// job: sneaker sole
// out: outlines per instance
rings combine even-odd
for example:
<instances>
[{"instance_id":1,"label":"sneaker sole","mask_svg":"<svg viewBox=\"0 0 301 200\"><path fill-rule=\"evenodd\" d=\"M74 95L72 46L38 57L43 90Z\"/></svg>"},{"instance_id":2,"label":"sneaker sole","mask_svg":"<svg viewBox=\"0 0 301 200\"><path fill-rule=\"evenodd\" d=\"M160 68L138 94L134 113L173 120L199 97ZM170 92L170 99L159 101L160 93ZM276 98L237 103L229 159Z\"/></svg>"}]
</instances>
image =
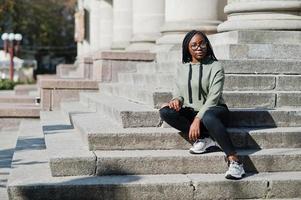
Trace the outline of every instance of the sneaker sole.
<instances>
[{"instance_id":1,"label":"sneaker sole","mask_svg":"<svg viewBox=\"0 0 301 200\"><path fill-rule=\"evenodd\" d=\"M213 152L223 151L217 146L212 146L208 147L205 151L195 151L190 149L189 152L192 154L201 154Z\"/></svg>"},{"instance_id":2,"label":"sneaker sole","mask_svg":"<svg viewBox=\"0 0 301 200\"><path fill-rule=\"evenodd\" d=\"M237 177L233 176L229 174L224 177L227 179L234 180L238 180L242 179L245 175L246 174L243 174L239 177Z\"/></svg>"}]
</instances>

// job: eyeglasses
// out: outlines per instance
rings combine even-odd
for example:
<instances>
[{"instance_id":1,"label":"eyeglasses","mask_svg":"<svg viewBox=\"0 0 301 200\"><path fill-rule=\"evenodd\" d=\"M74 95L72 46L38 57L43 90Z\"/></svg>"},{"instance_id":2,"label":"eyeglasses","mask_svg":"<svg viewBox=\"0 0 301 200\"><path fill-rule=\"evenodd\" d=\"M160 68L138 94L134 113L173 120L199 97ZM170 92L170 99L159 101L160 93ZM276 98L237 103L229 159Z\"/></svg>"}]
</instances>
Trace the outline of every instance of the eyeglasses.
<instances>
[{"instance_id":1,"label":"eyeglasses","mask_svg":"<svg viewBox=\"0 0 301 200\"><path fill-rule=\"evenodd\" d=\"M200 47L202 49L206 49L207 47L207 43L204 42L200 44L193 43L191 46L191 49L195 51L196 50Z\"/></svg>"}]
</instances>

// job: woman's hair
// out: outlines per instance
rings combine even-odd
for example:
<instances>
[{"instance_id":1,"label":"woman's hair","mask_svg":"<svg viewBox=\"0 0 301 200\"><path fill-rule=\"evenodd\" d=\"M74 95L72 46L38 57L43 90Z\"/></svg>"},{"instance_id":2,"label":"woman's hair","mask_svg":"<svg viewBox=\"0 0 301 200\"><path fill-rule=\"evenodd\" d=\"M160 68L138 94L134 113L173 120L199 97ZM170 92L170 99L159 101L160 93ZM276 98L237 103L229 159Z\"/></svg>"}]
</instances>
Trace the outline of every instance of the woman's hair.
<instances>
[{"instance_id":1,"label":"woman's hair","mask_svg":"<svg viewBox=\"0 0 301 200\"><path fill-rule=\"evenodd\" d=\"M207 37L203 32L195 30L191 30L193 31L188 32L184 38L182 45L182 63L188 63L192 61L192 59L191 55L189 51L189 43L192 38L197 34L202 36L207 44L207 52L205 57L204 60L208 60L206 59L217 61L217 59L215 56L211 45L210 42Z\"/></svg>"}]
</instances>

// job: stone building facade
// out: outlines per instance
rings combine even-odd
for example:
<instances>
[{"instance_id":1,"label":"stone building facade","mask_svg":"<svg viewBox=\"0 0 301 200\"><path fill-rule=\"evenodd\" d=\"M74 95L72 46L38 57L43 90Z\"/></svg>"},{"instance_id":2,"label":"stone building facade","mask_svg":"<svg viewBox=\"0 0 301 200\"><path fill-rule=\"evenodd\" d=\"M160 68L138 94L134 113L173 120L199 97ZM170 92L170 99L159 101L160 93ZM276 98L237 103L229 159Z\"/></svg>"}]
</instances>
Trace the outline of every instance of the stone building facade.
<instances>
[{"instance_id":1,"label":"stone building facade","mask_svg":"<svg viewBox=\"0 0 301 200\"><path fill-rule=\"evenodd\" d=\"M92 53L98 50L108 50L112 49L136 51L137 50L145 50L156 51L157 47L178 43L182 40L184 34L188 31L194 29L202 30L208 34L219 32L238 30L247 30L251 29L260 30L301 30L300 0L276 0L274 1L266 0L174 0L78 0L78 10L85 10L85 40L78 42L78 57Z\"/></svg>"},{"instance_id":2,"label":"stone building facade","mask_svg":"<svg viewBox=\"0 0 301 200\"><path fill-rule=\"evenodd\" d=\"M85 40L78 42L78 56L86 55L98 50L107 50L111 49L128 50L152 50L156 46L161 45L178 43L186 32L192 29L199 29L209 34L216 33L219 24L226 20L226 16L223 10L226 4L226 0L144 0L78 0L78 11L85 10Z\"/></svg>"}]
</instances>

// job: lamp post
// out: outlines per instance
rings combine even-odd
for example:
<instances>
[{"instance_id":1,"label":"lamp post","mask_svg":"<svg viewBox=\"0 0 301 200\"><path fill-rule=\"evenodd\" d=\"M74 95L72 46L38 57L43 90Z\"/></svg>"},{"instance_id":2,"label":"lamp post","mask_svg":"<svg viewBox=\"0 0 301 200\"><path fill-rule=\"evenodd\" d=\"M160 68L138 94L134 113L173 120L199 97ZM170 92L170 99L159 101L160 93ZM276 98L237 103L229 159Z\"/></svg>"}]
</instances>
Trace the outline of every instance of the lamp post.
<instances>
[{"instance_id":1,"label":"lamp post","mask_svg":"<svg viewBox=\"0 0 301 200\"><path fill-rule=\"evenodd\" d=\"M4 49L5 53L9 52L10 56L10 80L13 80L14 74L14 62L13 60L15 53L16 55L19 50L20 46L20 43L22 39L22 35L18 33L17 34L11 33L3 33L1 37L1 38L4 42Z\"/></svg>"}]
</instances>

